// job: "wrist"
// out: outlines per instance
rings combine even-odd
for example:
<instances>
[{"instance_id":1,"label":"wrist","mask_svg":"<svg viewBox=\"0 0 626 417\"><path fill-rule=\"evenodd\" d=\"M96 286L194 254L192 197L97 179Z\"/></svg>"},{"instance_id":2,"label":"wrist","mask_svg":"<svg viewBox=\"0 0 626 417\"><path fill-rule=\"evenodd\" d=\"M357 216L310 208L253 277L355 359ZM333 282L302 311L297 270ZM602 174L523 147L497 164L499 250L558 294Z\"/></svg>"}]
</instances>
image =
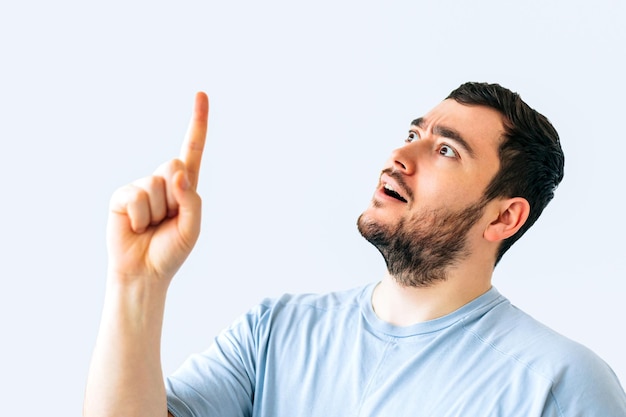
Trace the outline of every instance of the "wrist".
<instances>
[{"instance_id":1,"label":"wrist","mask_svg":"<svg viewBox=\"0 0 626 417\"><path fill-rule=\"evenodd\" d=\"M149 277L133 277L131 280L126 274L115 274L109 273L107 279L105 301L105 309L113 310L118 317L122 319L126 319L137 324L153 322L158 325L162 322L169 280L167 283L162 280Z\"/></svg>"}]
</instances>

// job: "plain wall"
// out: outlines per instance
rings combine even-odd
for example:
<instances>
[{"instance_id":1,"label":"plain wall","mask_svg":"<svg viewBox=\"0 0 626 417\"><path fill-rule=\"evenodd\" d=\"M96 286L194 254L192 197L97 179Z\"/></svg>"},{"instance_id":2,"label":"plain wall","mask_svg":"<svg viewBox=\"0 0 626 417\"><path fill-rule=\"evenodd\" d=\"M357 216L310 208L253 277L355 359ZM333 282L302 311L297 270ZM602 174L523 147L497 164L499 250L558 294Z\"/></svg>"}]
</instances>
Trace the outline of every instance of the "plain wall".
<instances>
[{"instance_id":1,"label":"plain wall","mask_svg":"<svg viewBox=\"0 0 626 417\"><path fill-rule=\"evenodd\" d=\"M403 143L410 121L428 111L463 81L494 81L520 93L530 105L546 115L559 130L566 155L566 175L555 199L529 233L510 250L496 270L494 285L515 304L559 332L592 348L626 381L624 328L626 283L624 196L626 141L623 134L625 83L626 8L623 1L398 1L263 1L93 2L33 0L0 5L0 179L1 259L0 324L2 331L3 412L10 415L78 415L102 306L106 265L105 238L108 198L117 187L148 174L164 161L177 156L197 89L208 92L211 102L209 137L199 189L204 198L202 235L192 255L173 282L168 299L163 339L164 372L171 373L190 353L207 348L215 334L263 298L287 292L322 292L353 287L383 278L383 259L358 233L354 222L371 198L380 168L392 149Z\"/></svg>"}]
</instances>

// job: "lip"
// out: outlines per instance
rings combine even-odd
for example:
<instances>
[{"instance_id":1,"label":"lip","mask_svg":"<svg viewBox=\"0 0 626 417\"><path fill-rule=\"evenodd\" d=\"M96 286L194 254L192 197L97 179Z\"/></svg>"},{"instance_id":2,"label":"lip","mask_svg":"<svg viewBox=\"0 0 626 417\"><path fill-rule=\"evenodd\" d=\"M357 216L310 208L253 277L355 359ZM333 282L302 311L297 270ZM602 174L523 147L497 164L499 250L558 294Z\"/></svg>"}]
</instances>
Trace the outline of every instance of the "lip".
<instances>
[{"instance_id":1,"label":"lip","mask_svg":"<svg viewBox=\"0 0 626 417\"><path fill-rule=\"evenodd\" d=\"M379 197L384 199L406 204L410 198L410 194L405 186L388 174L383 172L380 177L379 182L379 186L377 190L377 193ZM390 186L399 196L405 200L404 202L388 194L385 190L385 185Z\"/></svg>"}]
</instances>

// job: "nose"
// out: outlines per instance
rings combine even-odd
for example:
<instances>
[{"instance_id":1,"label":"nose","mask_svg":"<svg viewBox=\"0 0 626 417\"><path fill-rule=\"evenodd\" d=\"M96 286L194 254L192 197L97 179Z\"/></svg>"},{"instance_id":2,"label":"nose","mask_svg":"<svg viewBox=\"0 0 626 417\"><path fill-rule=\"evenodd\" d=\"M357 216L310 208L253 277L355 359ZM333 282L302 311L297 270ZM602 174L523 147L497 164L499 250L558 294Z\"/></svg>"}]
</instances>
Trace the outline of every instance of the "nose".
<instances>
[{"instance_id":1,"label":"nose","mask_svg":"<svg viewBox=\"0 0 626 417\"><path fill-rule=\"evenodd\" d=\"M417 142L412 142L406 144L403 146L392 151L388 163L389 166L396 170L401 172L406 175L411 175L415 173L417 169L417 162L419 151Z\"/></svg>"}]
</instances>

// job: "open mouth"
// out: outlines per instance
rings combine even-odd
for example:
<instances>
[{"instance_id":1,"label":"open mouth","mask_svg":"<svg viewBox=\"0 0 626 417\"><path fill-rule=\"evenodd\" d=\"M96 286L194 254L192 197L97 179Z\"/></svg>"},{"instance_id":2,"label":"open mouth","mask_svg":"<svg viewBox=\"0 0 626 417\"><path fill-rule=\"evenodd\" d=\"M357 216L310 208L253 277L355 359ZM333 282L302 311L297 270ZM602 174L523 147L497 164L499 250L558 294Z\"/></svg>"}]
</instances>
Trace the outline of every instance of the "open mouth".
<instances>
[{"instance_id":1,"label":"open mouth","mask_svg":"<svg viewBox=\"0 0 626 417\"><path fill-rule=\"evenodd\" d=\"M390 185L385 183L383 186L383 190L385 194L402 202L407 203L407 200L401 195Z\"/></svg>"}]
</instances>

